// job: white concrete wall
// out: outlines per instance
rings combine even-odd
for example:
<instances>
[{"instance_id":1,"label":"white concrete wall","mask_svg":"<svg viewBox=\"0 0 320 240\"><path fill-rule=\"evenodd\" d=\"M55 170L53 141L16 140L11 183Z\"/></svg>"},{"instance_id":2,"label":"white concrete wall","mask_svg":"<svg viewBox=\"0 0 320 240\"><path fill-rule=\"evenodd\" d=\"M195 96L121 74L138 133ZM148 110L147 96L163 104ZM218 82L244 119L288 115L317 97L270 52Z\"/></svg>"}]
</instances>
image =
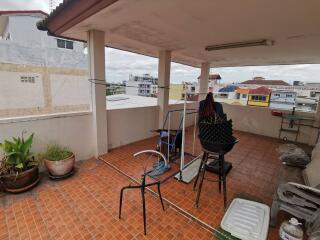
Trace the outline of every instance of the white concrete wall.
<instances>
[{"instance_id":1,"label":"white concrete wall","mask_svg":"<svg viewBox=\"0 0 320 240\"><path fill-rule=\"evenodd\" d=\"M94 154L92 118L92 113L70 113L66 114L60 114L9 119L0 119L0 143L6 139L21 135L22 132L26 130L29 134L35 132L34 151L36 152L43 151L49 143L56 143L67 146L75 153L78 160L91 158ZM113 148L158 135L151 132L151 130L157 129L159 109L158 106L112 110L108 110L108 133L109 147ZM234 129L261 135L277 138L280 125L280 118L271 115L271 110L267 108L240 106L236 106L224 104L224 110L233 121ZM315 131L307 127L302 127L300 136L297 140L309 144L314 144L316 137ZM170 105L170 109L180 109L184 107L182 103L177 105ZM194 118L190 117L187 121L187 126L191 126L194 122ZM197 103L193 103L187 108L197 107ZM314 115L303 113L304 116L312 117ZM172 121L175 121L173 116Z\"/></svg>"},{"instance_id":2,"label":"white concrete wall","mask_svg":"<svg viewBox=\"0 0 320 240\"><path fill-rule=\"evenodd\" d=\"M158 124L159 106L151 106L149 107L145 107L122 109L116 109L108 110L107 118L108 126L108 144L110 149L131 143L154 136L158 134L151 131L158 129ZM177 128L179 124L180 120L179 114L173 113L171 119L171 129ZM186 119L186 126L190 126L194 124L194 115L188 115ZM177 109L183 109L183 104L176 104L172 105L168 105L170 110ZM188 108L194 108L197 103L188 104Z\"/></svg>"},{"instance_id":3,"label":"white concrete wall","mask_svg":"<svg viewBox=\"0 0 320 240\"><path fill-rule=\"evenodd\" d=\"M45 32L37 29L36 24L41 18L29 16L9 16L9 31L11 36L11 40L0 40L0 63L7 63L22 64L53 67L74 68L87 69L87 58L83 51L83 42L73 42L74 50L58 48L57 45L57 38L50 36Z\"/></svg>"},{"instance_id":4,"label":"white concrete wall","mask_svg":"<svg viewBox=\"0 0 320 240\"><path fill-rule=\"evenodd\" d=\"M41 107L44 107L43 88L42 78L41 74L26 72L16 72L0 71L0 110L3 109L28 108ZM35 82L33 83L25 82L21 82L20 76L35 77Z\"/></svg>"},{"instance_id":5,"label":"white concrete wall","mask_svg":"<svg viewBox=\"0 0 320 240\"><path fill-rule=\"evenodd\" d=\"M281 123L281 118L270 115L272 110L268 108L248 106L239 106L227 104L223 104L224 111L227 115L229 119L232 119L234 129L255 134L278 138L279 131ZM298 138L298 142L314 145L316 140L317 130L309 127L300 127L300 133ZM294 140L294 134L285 132L287 133L282 133L281 137L287 136L289 140ZM308 117L315 117L314 113L308 113L296 112L296 114Z\"/></svg>"},{"instance_id":6,"label":"white concrete wall","mask_svg":"<svg viewBox=\"0 0 320 240\"><path fill-rule=\"evenodd\" d=\"M137 81L127 81L125 89L125 93L128 95L138 95L139 90L138 88L139 82Z\"/></svg>"},{"instance_id":7,"label":"white concrete wall","mask_svg":"<svg viewBox=\"0 0 320 240\"><path fill-rule=\"evenodd\" d=\"M90 104L90 83L87 76L79 76L59 74L50 74L51 90L51 94L53 107L54 106L77 105L86 104Z\"/></svg>"},{"instance_id":8,"label":"white concrete wall","mask_svg":"<svg viewBox=\"0 0 320 240\"><path fill-rule=\"evenodd\" d=\"M60 144L69 148L75 153L77 160L88 159L94 155L94 149L92 137L92 115L88 113L76 113L71 114L60 114L41 116L7 119L0 119L0 142L2 142L6 139L10 139L16 136L21 136L22 131L27 131L26 136L32 133L36 134L34 135L33 151L37 153L45 150L47 145L51 143L55 143Z\"/></svg>"},{"instance_id":9,"label":"white concrete wall","mask_svg":"<svg viewBox=\"0 0 320 240\"><path fill-rule=\"evenodd\" d=\"M108 148L110 149L124 145L144 139L157 135L150 131L156 130L158 125L158 118L159 110L158 106L153 106L151 107L142 107L136 108L120 109L108 110L107 116L108 128Z\"/></svg>"},{"instance_id":10,"label":"white concrete wall","mask_svg":"<svg viewBox=\"0 0 320 240\"><path fill-rule=\"evenodd\" d=\"M58 49L57 44L56 37L50 36L45 31L41 31L37 29L36 25L38 21L42 20L42 18L34 16L9 16L9 30L11 37L11 42L18 43L27 46L32 46L50 48L54 48ZM74 50L67 49L63 50L70 51L83 52L83 43L79 42L74 42L73 44Z\"/></svg>"}]
</instances>

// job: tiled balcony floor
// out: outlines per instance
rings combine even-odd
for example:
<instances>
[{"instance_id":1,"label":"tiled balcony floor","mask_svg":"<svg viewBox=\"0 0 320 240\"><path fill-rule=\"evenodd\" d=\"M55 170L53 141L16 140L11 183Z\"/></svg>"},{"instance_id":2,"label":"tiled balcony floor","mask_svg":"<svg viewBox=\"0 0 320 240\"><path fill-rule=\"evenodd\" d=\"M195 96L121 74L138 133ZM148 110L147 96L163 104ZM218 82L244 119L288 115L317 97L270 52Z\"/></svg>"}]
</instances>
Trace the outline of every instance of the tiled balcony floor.
<instances>
[{"instance_id":1,"label":"tiled balcony floor","mask_svg":"<svg viewBox=\"0 0 320 240\"><path fill-rule=\"evenodd\" d=\"M128 179L121 175L101 161L93 159L80 164L78 172L72 178L57 182L50 181L44 176L38 186L31 191L17 195L8 194L0 196L0 239L24 240L31 239L118 239L144 239L141 210L141 201L139 193L136 191L126 194L123 209L123 219L119 220L118 215L119 194L121 187L130 183ZM148 224L148 239L212 239L212 234L194 222L186 218L167 205L164 213L161 208L158 199L146 193Z\"/></svg>"},{"instance_id":2,"label":"tiled balcony floor","mask_svg":"<svg viewBox=\"0 0 320 240\"><path fill-rule=\"evenodd\" d=\"M272 197L279 180L279 175L280 163L276 149L281 144L278 140L266 137L240 132L236 132L235 136L239 139L239 143L226 156L226 160L232 162L233 168L227 177L227 189L228 203L230 204L235 194L248 194L253 197L261 200L271 207ZM194 216L204 222L215 228L220 224L224 213L223 206L223 197L218 191L217 183L204 180L199 209L194 206L196 194L192 189L194 183L186 184L172 179L162 185L161 189L163 197ZM154 149L156 142L156 138L152 138L112 150L107 154L100 158L113 165L138 181L142 172L142 165L143 159L135 159L132 155L136 152L147 149ZM192 146L193 130L188 128L186 136L186 152L192 152ZM278 228L270 228L269 233L269 239L277 239ZM196 155L201 152L201 147L197 140L195 150ZM206 172L206 178L216 179L216 175ZM172 165L174 170L178 170L178 166ZM280 218L284 218L284 213L281 213ZM132 208L137 206L131 206Z\"/></svg>"},{"instance_id":3,"label":"tiled balcony floor","mask_svg":"<svg viewBox=\"0 0 320 240\"><path fill-rule=\"evenodd\" d=\"M93 159L76 163L79 164L77 174L68 179L58 182L50 181L45 175L38 186L31 191L17 195L8 194L0 196L0 240L5 239L138 239L144 238L143 233L141 202L139 191L130 191L125 194L122 220L118 219L119 194L121 187L132 183L129 178L121 174L108 165L111 164L133 178L138 180L142 171L141 164L142 159L134 159L132 154L138 151L148 149L154 149L156 142L156 138L152 138L112 150L107 154L101 157L105 162ZM241 193L246 193L258 198L270 205L274 190L277 185L280 164L276 150L280 143L276 140L270 138L239 132L234 133L240 141L226 157L227 160L233 163L233 168L227 177L228 193L228 203L232 201L234 194ZM214 239L211 233L196 222L184 216L169 204L165 204L166 212L162 211L159 200L147 192L146 197L148 234L146 239ZM162 193L163 197L212 227L217 228L223 216L223 206L222 197L218 192L217 184L205 180L198 210L194 207L195 193L192 189L192 184L185 184L172 179L162 185ZM187 152L191 151L192 128L187 130ZM277 228L270 230L268 239L277 239ZM196 153L200 153L200 144L196 143ZM206 177L215 178L213 174L208 173ZM172 165L172 172L179 167Z\"/></svg>"}]
</instances>

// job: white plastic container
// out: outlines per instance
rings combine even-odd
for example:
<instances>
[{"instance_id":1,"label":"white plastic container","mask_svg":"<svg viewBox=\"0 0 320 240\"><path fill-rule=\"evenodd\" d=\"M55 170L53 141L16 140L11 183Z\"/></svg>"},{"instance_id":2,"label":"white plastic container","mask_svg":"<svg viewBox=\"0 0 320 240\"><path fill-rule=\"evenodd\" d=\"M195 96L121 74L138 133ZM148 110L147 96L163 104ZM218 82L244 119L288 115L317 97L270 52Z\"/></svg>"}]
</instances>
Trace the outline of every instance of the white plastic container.
<instances>
[{"instance_id":1,"label":"white plastic container","mask_svg":"<svg viewBox=\"0 0 320 240\"><path fill-rule=\"evenodd\" d=\"M303 240L303 231L300 225L301 225L296 218L292 218L288 221L283 222L279 230L279 234L281 239L284 240Z\"/></svg>"},{"instance_id":2,"label":"white plastic container","mask_svg":"<svg viewBox=\"0 0 320 240\"><path fill-rule=\"evenodd\" d=\"M267 205L256 202L238 198L235 198L230 205L222 220L221 225L222 229L232 234L231 235L244 240L267 240L268 228L269 227L270 209Z\"/></svg>"}]
</instances>

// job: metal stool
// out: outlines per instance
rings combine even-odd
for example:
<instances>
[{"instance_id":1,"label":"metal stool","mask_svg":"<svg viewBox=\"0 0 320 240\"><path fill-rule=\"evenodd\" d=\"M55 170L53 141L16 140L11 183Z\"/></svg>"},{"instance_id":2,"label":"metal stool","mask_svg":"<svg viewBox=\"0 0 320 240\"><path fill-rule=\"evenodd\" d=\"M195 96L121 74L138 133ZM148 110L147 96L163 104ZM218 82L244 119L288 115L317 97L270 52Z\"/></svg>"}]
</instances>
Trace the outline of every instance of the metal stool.
<instances>
[{"instance_id":1,"label":"metal stool","mask_svg":"<svg viewBox=\"0 0 320 240\"><path fill-rule=\"evenodd\" d=\"M221 153L214 152L204 149L203 150L203 155L202 160L200 164L197 176L194 183L193 189L195 190L197 186L198 181L199 179L199 184L197 192L196 200L195 204L197 208L199 205L199 201L202 188L203 181L205 176L206 169L206 165L209 158L211 158L210 155L218 155L219 171L219 180L217 180L219 189L219 193L221 193L221 185L222 183L224 202L224 209L226 209L227 205L227 196L226 191L227 193L226 177L225 166L224 153L219 152Z\"/></svg>"}]
</instances>

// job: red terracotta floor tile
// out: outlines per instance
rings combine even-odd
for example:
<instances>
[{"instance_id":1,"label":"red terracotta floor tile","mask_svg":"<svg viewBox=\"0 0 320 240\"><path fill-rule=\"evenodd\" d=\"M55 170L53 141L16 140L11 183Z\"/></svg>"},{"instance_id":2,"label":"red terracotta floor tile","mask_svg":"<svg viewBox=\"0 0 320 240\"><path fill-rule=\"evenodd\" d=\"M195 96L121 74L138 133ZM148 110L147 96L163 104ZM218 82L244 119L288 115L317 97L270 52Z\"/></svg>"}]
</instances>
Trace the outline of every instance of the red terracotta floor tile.
<instances>
[{"instance_id":1,"label":"red terracotta floor tile","mask_svg":"<svg viewBox=\"0 0 320 240\"><path fill-rule=\"evenodd\" d=\"M233 168L227 177L227 182L228 188L227 193L228 203L230 204L235 195L241 193L260 199L268 205L271 206L273 194L278 184L280 162L276 150L281 142L276 139L240 132L234 132L239 141L231 152L226 155L226 160L233 164ZM163 197L212 227L217 228L220 224L224 213L222 196L218 191L217 183L204 180L199 209L194 206L196 194L192 188L194 183L186 184L172 179L161 186L161 190ZM138 159L133 157L133 154L139 151L147 149L154 149L157 141L157 137L148 139L112 150L107 154L101 157L101 159L124 172L127 175L139 181L142 170L143 163L148 157ZM192 154L192 147L193 129L187 129L186 138L186 151ZM270 228L268 239L277 239L279 224L274 228ZM201 154L201 147L199 141L196 141L194 154L197 155ZM218 178L214 174L206 172L206 177L212 179ZM177 170L179 166L171 163L171 172ZM130 203L131 206L135 203Z\"/></svg>"}]
</instances>

